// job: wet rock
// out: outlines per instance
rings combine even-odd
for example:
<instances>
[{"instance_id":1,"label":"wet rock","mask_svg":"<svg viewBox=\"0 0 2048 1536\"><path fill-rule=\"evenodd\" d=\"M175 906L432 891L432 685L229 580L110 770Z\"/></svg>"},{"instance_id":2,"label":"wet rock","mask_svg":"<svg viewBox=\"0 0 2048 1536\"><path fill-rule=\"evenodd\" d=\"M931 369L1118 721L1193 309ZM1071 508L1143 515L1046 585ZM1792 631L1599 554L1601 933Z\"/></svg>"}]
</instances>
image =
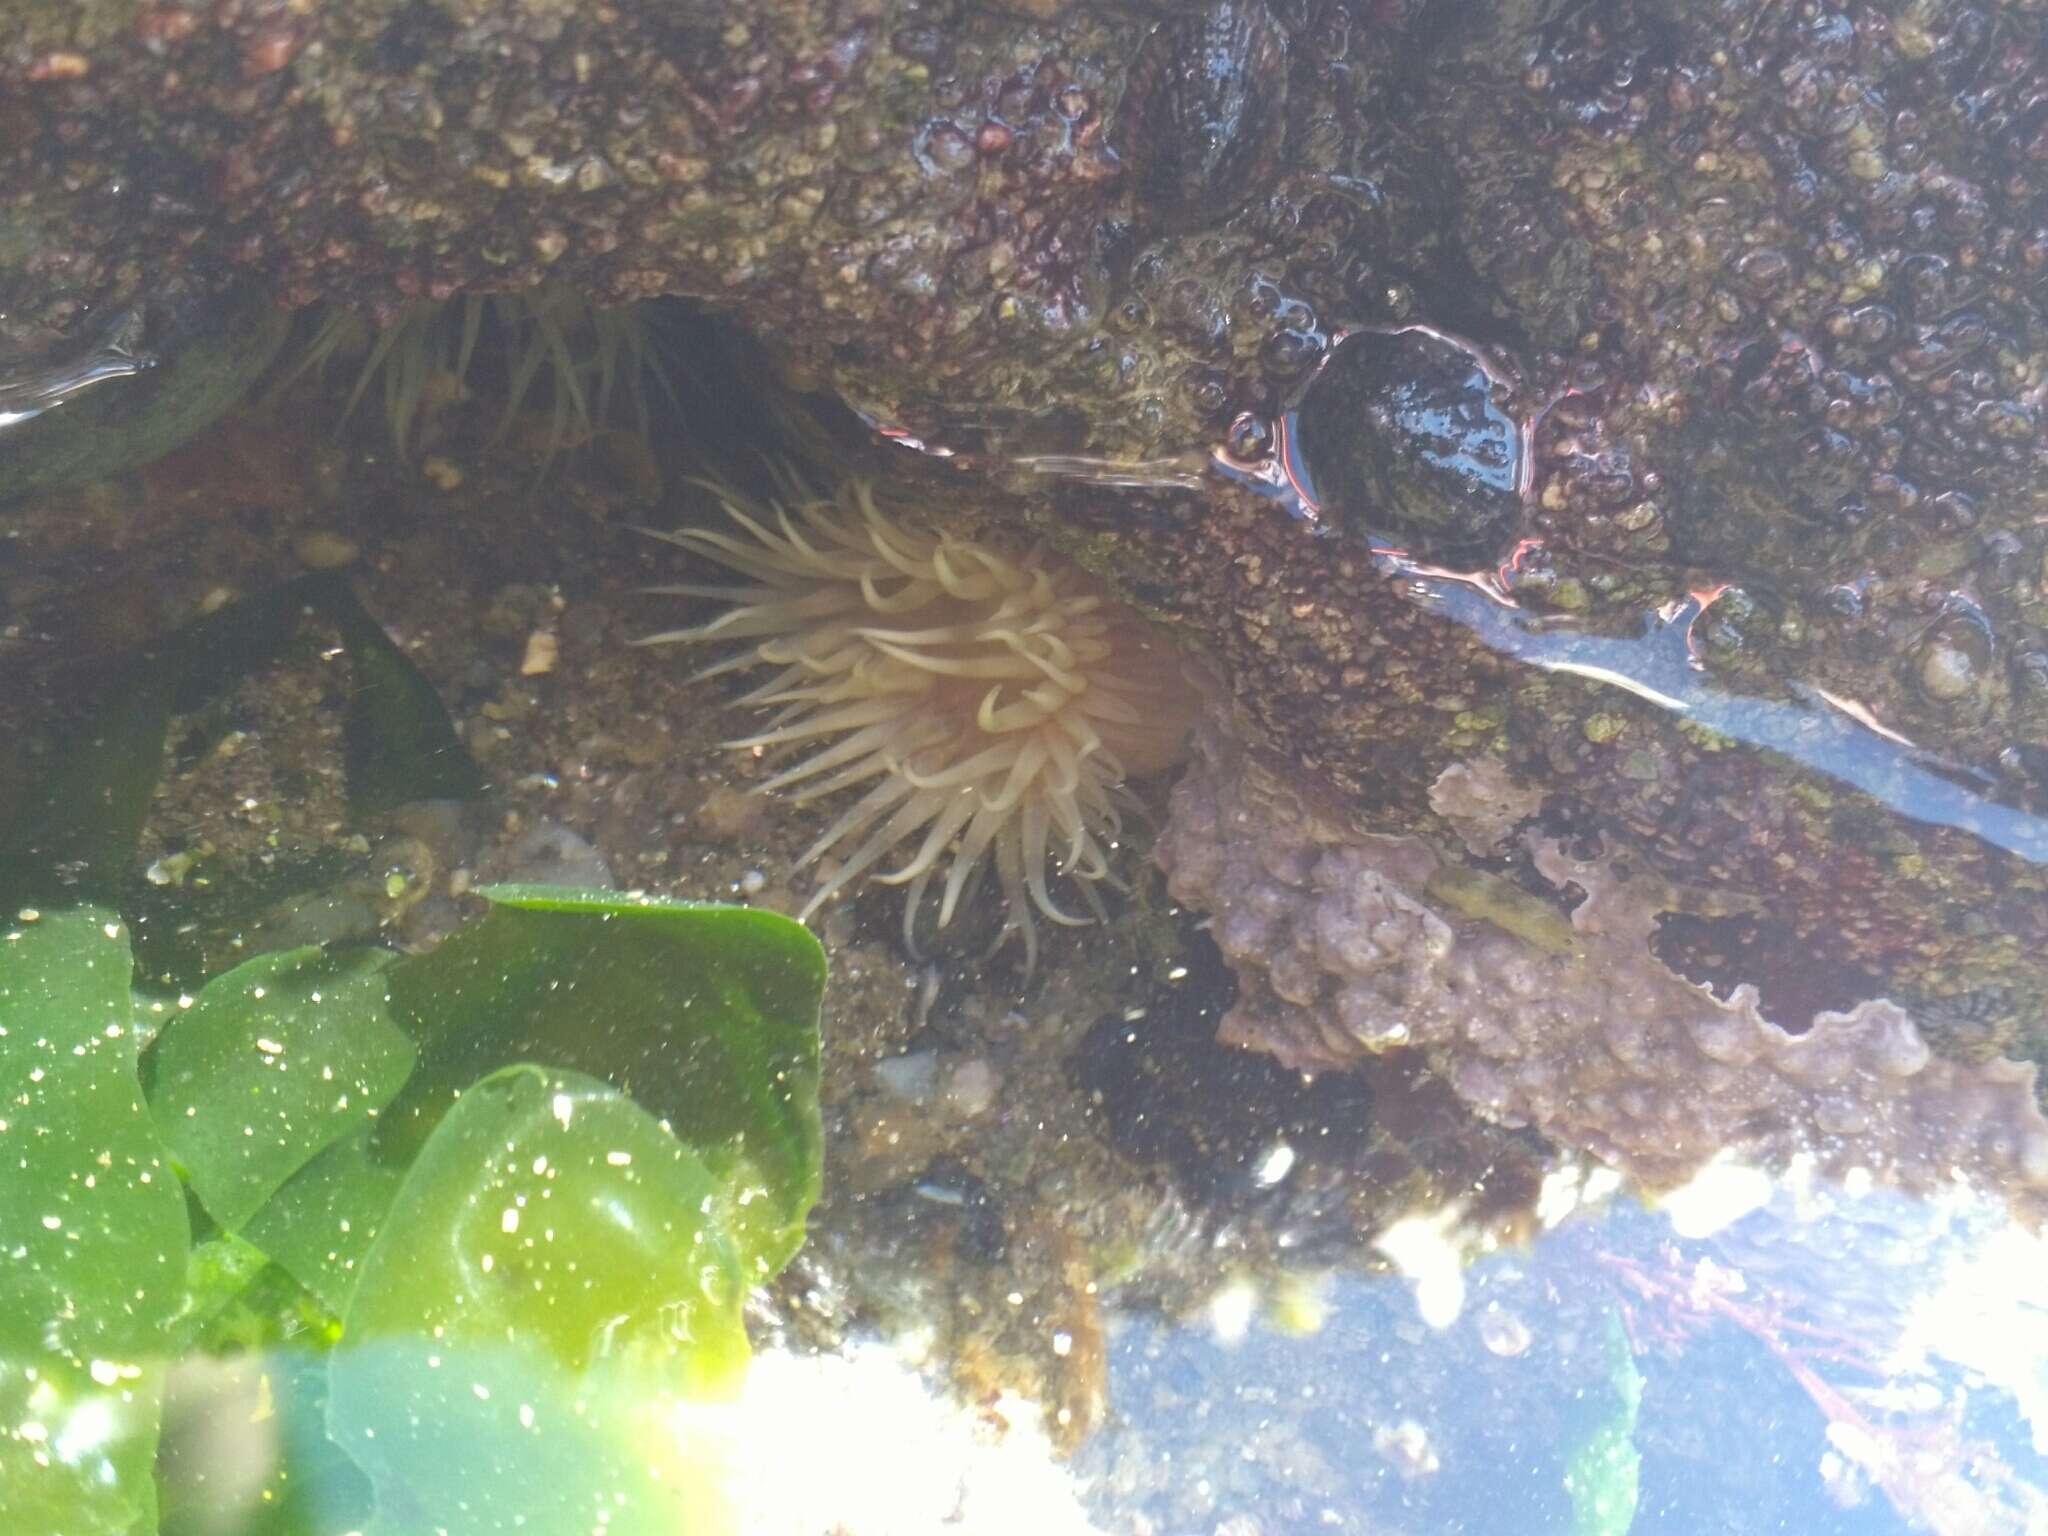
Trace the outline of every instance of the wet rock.
<instances>
[{"instance_id":1,"label":"wet rock","mask_svg":"<svg viewBox=\"0 0 2048 1536\"><path fill-rule=\"evenodd\" d=\"M1531 786L1517 783L1500 757L1488 756L1448 766L1429 787L1430 808L1446 819L1470 852L1483 857L1499 853L1509 833L1540 810L1542 794Z\"/></svg>"},{"instance_id":2,"label":"wet rock","mask_svg":"<svg viewBox=\"0 0 2048 1536\"><path fill-rule=\"evenodd\" d=\"M1097 1106L1103 1130L1122 1151L1141 1162L1157 1166L1197 1207L1226 1217L1259 1210L1286 1223L1294 1188L1275 1196L1259 1176L1276 1138L1306 1150L1307 1167L1288 1169L1297 1186L1322 1184L1328 1167L1357 1156L1373 1136L1370 1087L1361 1079L1328 1079L1309 1086L1278 1062L1216 1043L1216 1021L1234 997L1235 985L1214 942L1194 932L1171 972L1152 988L1147 1006L1103 1017L1087 1034L1070 1063L1070 1077ZM1333 1200L1332 1224L1342 1224L1342 1201Z\"/></svg>"},{"instance_id":3,"label":"wet rock","mask_svg":"<svg viewBox=\"0 0 2048 1536\"><path fill-rule=\"evenodd\" d=\"M1179 229L1222 221L1260 191L1261 184L1276 171L1286 126L1288 50L1280 25L1261 0L1210 0L1199 8L1161 23L1138 52L1119 117L1118 144L1131 166L1141 218Z\"/></svg>"},{"instance_id":4,"label":"wet rock","mask_svg":"<svg viewBox=\"0 0 2048 1536\"><path fill-rule=\"evenodd\" d=\"M1363 331L1343 341L1309 387L1298 411L1300 451L1325 518L1361 536L1381 531L1407 543L1417 557L1434 562L1482 563L1496 553L1516 524L1523 453L1521 429L1495 399L1494 378L1474 348L1423 328L1395 332Z\"/></svg>"},{"instance_id":5,"label":"wet rock","mask_svg":"<svg viewBox=\"0 0 2048 1536\"><path fill-rule=\"evenodd\" d=\"M1473 915L1438 853L1414 839L1362 837L1318 815L1212 729L1204 731L1195 766L1174 792L1172 815L1156 849L1175 898L1211 911L1215 936L1237 973L1240 995L1221 1022L1222 1039L1268 1051L1302 1071L1347 1067L1394 1051L1419 1051L1475 1114L1508 1126L1528 1125L1554 1141L1610 1162L1651 1188L1671 1187L1731 1151L1775 1163L1807 1154L1838 1174L1857 1167L1918 1192L1958 1179L2007 1195L2030 1218L2048 1204L2048 1123L2035 1099L2035 1067L2010 1060L1939 1058L1908 1012L1881 997L1820 1015L1793 1034L1763 1017L1753 987L1717 999L1667 969L1651 944L1671 892L1620 861L1581 858L1539 834L1527 839L1532 871L1556 893L1582 892L1562 938Z\"/></svg>"},{"instance_id":6,"label":"wet rock","mask_svg":"<svg viewBox=\"0 0 2048 1536\"><path fill-rule=\"evenodd\" d=\"M0 397L0 503L53 487L98 479L159 459L208 426L242 398L283 344L291 318L259 289L251 288L221 296L170 296L137 307L134 335L122 344L140 363L125 376L115 375L10 425L6 400ZM68 376L78 373L76 359L55 365Z\"/></svg>"}]
</instances>

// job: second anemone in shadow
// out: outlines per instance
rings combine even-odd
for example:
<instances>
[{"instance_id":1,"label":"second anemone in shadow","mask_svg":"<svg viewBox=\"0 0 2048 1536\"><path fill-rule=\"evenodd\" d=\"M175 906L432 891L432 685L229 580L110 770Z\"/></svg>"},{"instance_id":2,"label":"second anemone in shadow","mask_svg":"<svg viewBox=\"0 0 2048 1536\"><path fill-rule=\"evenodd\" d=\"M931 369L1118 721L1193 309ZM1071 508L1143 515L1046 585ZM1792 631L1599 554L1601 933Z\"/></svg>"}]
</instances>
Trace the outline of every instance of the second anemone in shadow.
<instances>
[{"instance_id":1,"label":"second anemone in shadow","mask_svg":"<svg viewBox=\"0 0 2048 1536\"><path fill-rule=\"evenodd\" d=\"M503 443L530 409L546 424L539 452L543 464L587 441L607 423L625 422L644 439L650 436L649 386L674 396L660 353L653 308L645 303L607 308L594 306L570 288L549 285L525 292L462 295L443 302L418 300L380 332L350 310L334 309L322 315L283 382L360 358L343 416L344 423L373 391L379 396L394 454L409 465L433 432L436 414L466 398L479 376L490 376L502 401L490 442Z\"/></svg>"}]
</instances>

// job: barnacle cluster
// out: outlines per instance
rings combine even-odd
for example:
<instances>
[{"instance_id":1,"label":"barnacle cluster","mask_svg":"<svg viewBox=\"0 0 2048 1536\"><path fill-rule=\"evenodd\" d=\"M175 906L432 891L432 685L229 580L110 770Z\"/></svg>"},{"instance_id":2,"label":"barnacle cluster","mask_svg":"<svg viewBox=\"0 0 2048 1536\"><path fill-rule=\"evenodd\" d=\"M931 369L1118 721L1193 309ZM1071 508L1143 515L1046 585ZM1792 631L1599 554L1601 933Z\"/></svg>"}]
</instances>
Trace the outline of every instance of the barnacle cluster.
<instances>
[{"instance_id":1,"label":"barnacle cluster","mask_svg":"<svg viewBox=\"0 0 2048 1536\"><path fill-rule=\"evenodd\" d=\"M741 584L681 582L654 590L729 604L710 621L645 637L644 644L739 644L702 675L771 669L740 702L776 712L764 729L728 745L792 758L761 786L802 804L853 795L798 863L838 858L801 913L808 916L898 850L908 850L896 867L871 878L908 887L903 933L913 951L915 917L930 886L939 881L937 926L946 926L992 864L1008 906L1003 933L1022 938L1028 971L1038 954L1034 913L1061 925L1085 921L1055 900L1052 868L1065 872L1090 908L1099 908L1098 883L1113 883L1110 858L1129 806L1124 784L1177 762L1194 712L1171 645L1147 624L1108 601L1087 576L1043 549L928 527L880 504L870 484L848 479L827 499L785 476L778 499L764 506L713 483L732 529L687 528L660 536L739 575Z\"/></svg>"}]
</instances>

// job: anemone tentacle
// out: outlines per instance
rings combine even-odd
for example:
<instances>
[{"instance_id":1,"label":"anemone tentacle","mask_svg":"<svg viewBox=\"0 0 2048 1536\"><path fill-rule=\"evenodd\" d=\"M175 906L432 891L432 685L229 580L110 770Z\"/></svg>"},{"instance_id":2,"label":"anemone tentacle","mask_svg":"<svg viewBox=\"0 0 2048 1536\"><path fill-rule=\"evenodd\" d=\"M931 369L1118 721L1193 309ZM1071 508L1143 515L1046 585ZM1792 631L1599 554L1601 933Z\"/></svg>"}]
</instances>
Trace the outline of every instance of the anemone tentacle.
<instances>
[{"instance_id":1,"label":"anemone tentacle","mask_svg":"<svg viewBox=\"0 0 2048 1536\"><path fill-rule=\"evenodd\" d=\"M904 939L915 954L914 913L940 872L938 927L945 927L991 865L1008 906L1002 936L1022 939L1028 972L1038 955L1037 916L1064 926L1088 922L1055 902L1050 879L1057 868L1100 917L1099 883L1116 887L1110 856L1123 827L1127 772L1154 772L1176 761L1194 705L1171 647L1145 623L1112 605L1087 577L1044 551L934 530L885 509L869 484L850 479L828 499L779 474L780 499L763 506L708 480L730 521L727 529L688 528L656 535L736 574L740 582L673 582L650 591L727 603L725 611L705 622L646 636L639 644L741 644L698 677L756 668L776 669L739 702L774 712L764 728L726 744L740 750L792 756L758 788L806 803L860 790L798 860L799 867L838 857L801 912L806 920L859 878L907 887ZM870 873L900 849L897 867Z\"/></svg>"}]
</instances>

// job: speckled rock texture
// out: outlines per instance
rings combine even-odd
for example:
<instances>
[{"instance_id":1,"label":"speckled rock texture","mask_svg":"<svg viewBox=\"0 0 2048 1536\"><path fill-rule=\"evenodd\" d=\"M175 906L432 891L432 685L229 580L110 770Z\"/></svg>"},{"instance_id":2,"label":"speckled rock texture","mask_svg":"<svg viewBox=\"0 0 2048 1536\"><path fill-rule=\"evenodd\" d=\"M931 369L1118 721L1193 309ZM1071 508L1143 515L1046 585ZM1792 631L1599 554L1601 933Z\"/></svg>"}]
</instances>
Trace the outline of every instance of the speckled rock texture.
<instances>
[{"instance_id":1,"label":"speckled rock texture","mask_svg":"<svg viewBox=\"0 0 2048 1536\"><path fill-rule=\"evenodd\" d=\"M1527 629L1627 640L1692 602L1685 674L1703 694L1855 722L1990 807L2040 819L2048 793L2048 0L1191 0L1170 6L867 0L32 0L0 9L0 357L76 335L110 307L233 284L388 313L417 296L562 281L604 300L684 294L744 327L791 380L954 457L922 467L1040 530L1212 657L1252 734L1379 831L1450 833L1429 795L1447 768L1489 754L1543 801L1549 823L1618 850L1713 908L1698 946L1762 988L1815 976L1801 1021L1881 994L1900 1001L1945 1060L2048 1059L2048 862L1920 816L1897 776L1863 785L1712 728L1607 674L1531 666L1513 642ZM1348 334L1421 326L1486 348L1489 377L1413 381L1496 429L1487 476L1418 475L1376 435L1349 463L1344 421L1380 434L1405 374L1324 396ZM1312 522L1215 471L1220 446L1275 485L1289 410L1333 486L1368 489ZM1497 593L1497 632L1478 633L1372 552L1397 522L1456 553L1442 591ZM1426 488L1428 515L1380 504Z\"/></svg>"},{"instance_id":2,"label":"speckled rock texture","mask_svg":"<svg viewBox=\"0 0 2048 1536\"><path fill-rule=\"evenodd\" d=\"M1283 787L1212 725L1203 730L1195 766L1177 788L1157 851L1175 898L1211 912L1213 937L1239 973L1241 1000L1222 1022L1222 1036L1306 1070L1340 1069L1387 1050L1420 1051L1474 1112L1503 1124L1532 1126L1556 1143L1602 1157L1652 1187L1676 1185L1723 1151L1781 1161L1808 1152L1834 1173L1859 1167L1913 1190L1933 1189L1959 1177L2037 1212L2048 1202L2048 1127L2034 1099L2034 1066L2000 1059L1969 1065L1936 1059L1910 1015L1883 998L1821 1014L1796 1034L1764 1018L1748 986L1723 999L1673 973L1650 946L1666 893L1610 855L1579 859L1536 829L1524 834L1536 868L1560 909L1571 891L1581 897L1555 932L1524 923L1522 933L1459 910L1444 858L1418 839L1362 836L1329 821Z\"/></svg>"}]
</instances>

